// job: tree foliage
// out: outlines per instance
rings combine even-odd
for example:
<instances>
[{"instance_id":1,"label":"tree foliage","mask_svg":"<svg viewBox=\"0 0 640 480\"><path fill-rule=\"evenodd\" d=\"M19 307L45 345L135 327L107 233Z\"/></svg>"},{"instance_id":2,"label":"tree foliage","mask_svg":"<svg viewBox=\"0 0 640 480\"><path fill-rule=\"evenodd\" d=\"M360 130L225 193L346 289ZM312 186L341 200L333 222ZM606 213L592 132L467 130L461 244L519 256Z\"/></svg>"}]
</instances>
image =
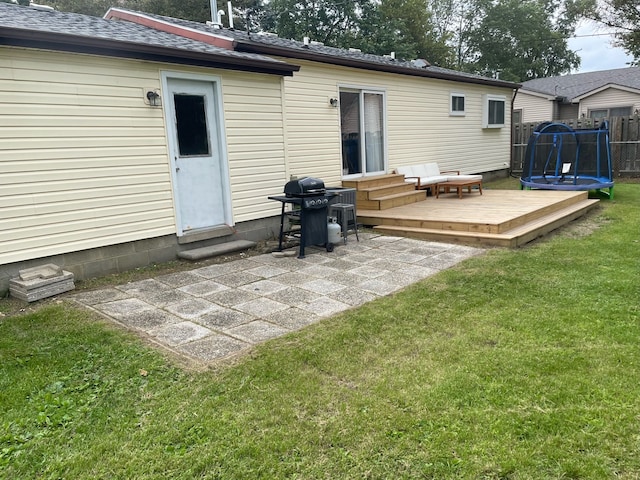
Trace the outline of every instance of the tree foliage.
<instances>
[{"instance_id":1,"label":"tree foliage","mask_svg":"<svg viewBox=\"0 0 640 480\"><path fill-rule=\"evenodd\" d=\"M558 3L552 0L502 0L498 2L482 0L481 8L483 13L479 22L468 34L468 48L472 55L465 68L489 76L499 76L503 79L513 81L524 81L536 78L559 75L579 66L580 60L577 54L568 49L567 38L575 31L576 18L558 7Z\"/></svg>"},{"instance_id":2,"label":"tree foliage","mask_svg":"<svg viewBox=\"0 0 640 480\"><path fill-rule=\"evenodd\" d=\"M595 11L591 18L619 31L617 38L617 45L623 47L626 52L634 57L634 65L640 64L640 0L603 0L601 8Z\"/></svg>"}]
</instances>

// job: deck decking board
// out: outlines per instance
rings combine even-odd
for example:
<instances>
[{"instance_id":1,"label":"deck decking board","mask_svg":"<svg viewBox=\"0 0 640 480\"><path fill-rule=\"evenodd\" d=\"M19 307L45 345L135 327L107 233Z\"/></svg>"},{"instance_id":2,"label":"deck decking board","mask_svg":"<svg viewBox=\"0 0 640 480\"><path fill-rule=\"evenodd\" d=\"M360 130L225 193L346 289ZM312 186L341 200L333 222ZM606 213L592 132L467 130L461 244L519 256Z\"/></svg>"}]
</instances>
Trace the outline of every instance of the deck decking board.
<instances>
[{"instance_id":1,"label":"deck decking board","mask_svg":"<svg viewBox=\"0 0 640 480\"><path fill-rule=\"evenodd\" d=\"M441 194L440 198L428 197L406 204L394 204L394 194L388 201L379 203L375 200L362 200L362 193L358 198L358 221L379 231L418 238L476 245L518 247L583 215L598 204L598 200L588 200L588 192L579 191L575 192L539 190L488 190L484 188L484 195L463 195L462 200L455 194ZM352 182L353 186L364 191L397 182L397 176L387 175L382 178L374 177Z\"/></svg>"}]
</instances>

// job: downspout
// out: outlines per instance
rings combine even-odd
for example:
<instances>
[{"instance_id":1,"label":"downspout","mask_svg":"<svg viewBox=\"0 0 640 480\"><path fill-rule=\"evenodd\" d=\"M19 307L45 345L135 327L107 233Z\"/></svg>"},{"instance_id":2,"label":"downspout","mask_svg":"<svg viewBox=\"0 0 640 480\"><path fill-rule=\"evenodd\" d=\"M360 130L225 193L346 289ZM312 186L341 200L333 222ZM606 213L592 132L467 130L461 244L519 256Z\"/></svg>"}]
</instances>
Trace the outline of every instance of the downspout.
<instances>
[{"instance_id":1,"label":"downspout","mask_svg":"<svg viewBox=\"0 0 640 480\"><path fill-rule=\"evenodd\" d=\"M508 174L512 177L512 168L514 160L514 153L513 140L514 142L513 118L514 104L518 91L518 87L516 87L513 94L511 102L511 117L510 140L510 161ZM521 124L523 120L521 117Z\"/></svg>"}]
</instances>

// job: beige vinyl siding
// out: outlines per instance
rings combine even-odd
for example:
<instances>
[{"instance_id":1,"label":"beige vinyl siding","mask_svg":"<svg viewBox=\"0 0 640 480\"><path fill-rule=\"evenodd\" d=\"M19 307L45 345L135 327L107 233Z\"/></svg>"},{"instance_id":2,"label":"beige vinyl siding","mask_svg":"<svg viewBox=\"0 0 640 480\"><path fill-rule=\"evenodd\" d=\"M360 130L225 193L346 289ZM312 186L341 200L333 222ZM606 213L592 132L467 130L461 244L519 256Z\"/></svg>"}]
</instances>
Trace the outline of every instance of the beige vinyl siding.
<instances>
[{"instance_id":1,"label":"beige vinyl siding","mask_svg":"<svg viewBox=\"0 0 640 480\"><path fill-rule=\"evenodd\" d=\"M523 122L532 122L553 121L553 109L554 103L547 98L535 95L531 95L522 90L520 90L516 96L514 103L514 110L522 109L523 114L522 117Z\"/></svg>"},{"instance_id":2,"label":"beige vinyl siding","mask_svg":"<svg viewBox=\"0 0 640 480\"><path fill-rule=\"evenodd\" d=\"M579 109L579 113L589 117L589 111L606 108L626 107L630 106L632 115L636 109L640 109L640 93L635 93L628 91L615 88L608 88L600 92L596 93L581 100Z\"/></svg>"},{"instance_id":3,"label":"beige vinyl siding","mask_svg":"<svg viewBox=\"0 0 640 480\"><path fill-rule=\"evenodd\" d=\"M280 214L280 204L268 200L267 196L281 194L286 178L282 94L282 80L279 76L233 72L226 72L222 78L223 97L229 169L231 185L234 222L240 222Z\"/></svg>"},{"instance_id":4,"label":"beige vinyl siding","mask_svg":"<svg viewBox=\"0 0 640 480\"><path fill-rule=\"evenodd\" d=\"M167 162L165 132L161 109L152 109L143 103L143 87L159 88L158 68L147 64L88 56L5 48L0 50L0 180L0 264L168 234L175 231L170 179Z\"/></svg>"},{"instance_id":5,"label":"beige vinyl siding","mask_svg":"<svg viewBox=\"0 0 640 480\"><path fill-rule=\"evenodd\" d=\"M287 158L290 174L300 176L309 175L321 178L328 184L338 184L341 179L341 143L339 109L330 106L329 99L338 96L340 87L351 87L381 91L386 95L386 124L389 172L396 166L437 160L442 169L455 169L470 173L507 168L509 160L511 90L349 68L297 60L302 69L291 78L285 78L285 92L288 147ZM482 95L487 93L505 96L505 128L482 129ZM465 116L450 116L450 91L465 94Z\"/></svg>"},{"instance_id":6,"label":"beige vinyl siding","mask_svg":"<svg viewBox=\"0 0 640 480\"><path fill-rule=\"evenodd\" d=\"M160 69L214 75L222 79L229 165L234 218L236 222L278 213L265 196L281 191L284 178L284 146L280 77L166 65L138 61L4 47L0 49L0 213L0 264L166 235L176 232L173 196L163 109L146 106L143 97L144 88L160 88Z\"/></svg>"}]
</instances>

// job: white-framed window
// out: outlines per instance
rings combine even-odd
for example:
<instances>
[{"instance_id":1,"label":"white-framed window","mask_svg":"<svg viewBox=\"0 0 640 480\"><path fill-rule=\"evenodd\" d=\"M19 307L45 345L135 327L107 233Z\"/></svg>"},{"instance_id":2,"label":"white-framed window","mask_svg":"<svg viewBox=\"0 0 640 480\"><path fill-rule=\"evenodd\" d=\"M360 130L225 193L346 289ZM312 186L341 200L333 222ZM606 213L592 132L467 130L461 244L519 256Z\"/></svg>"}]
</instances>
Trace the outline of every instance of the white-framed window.
<instances>
[{"instance_id":1,"label":"white-framed window","mask_svg":"<svg viewBox=\"0 0 640 480\"><path fill-rule=\"evenodd\" d=\"M512 112L512 124L516 124L523 123L522 121L523 117L523 109L514 109Z\"/></svg>"},{"instance_id":2,"label":"white-framed window","mask_svg":"<svg viewBox=\"0 0 640 480\"><path fill-rule=\"evenodd\" d=\"M450 95L450 116L465 116L465 93L451 92Z\"/></svg>"},{"instance_id":3,"label":"white-framed window","mask_svg":"<svg viewBox=\"0 0 640 480\"><path fill-rule=\"evenodd\" d=\"M501 128L505 126L506 106L506 97L502 95L485 94L483 97L483 128Z\"/></svg>"}]
</instances>

